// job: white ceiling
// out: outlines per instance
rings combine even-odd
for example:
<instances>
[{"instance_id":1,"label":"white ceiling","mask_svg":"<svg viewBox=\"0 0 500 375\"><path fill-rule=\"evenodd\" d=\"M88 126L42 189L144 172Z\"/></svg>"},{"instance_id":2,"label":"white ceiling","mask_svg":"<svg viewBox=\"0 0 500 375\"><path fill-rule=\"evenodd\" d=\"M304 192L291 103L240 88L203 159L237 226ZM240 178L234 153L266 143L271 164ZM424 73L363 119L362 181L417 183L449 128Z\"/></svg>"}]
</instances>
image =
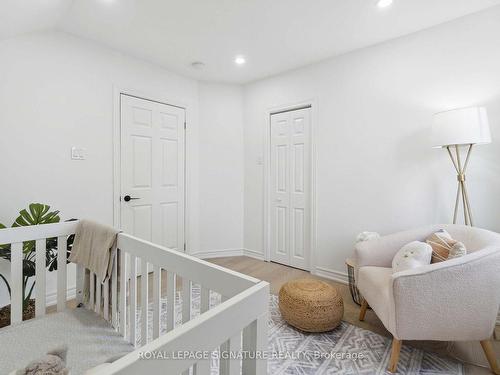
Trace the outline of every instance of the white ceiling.
<instances>
[{"instance_id":1,"label":"white ceiling","mask_svg":"<svg viewBox=\"0 0 500 375\"><path fill-rule=\"evenodd\" d=\"M0 0L0 38L30 31L54 28L96 41L129 54L160 65L184 75L203 80L242 83L252 81L420 30L499 4L500 0L395 0L391 8L377 9L376 0L144 0ZM245 55L247 62L244 66L236 66L233 61L237 54ZM199 71L189 65L195 61L202 61L206 66Z\"/></svg>"},{"instance_id":2,"label":"white ceiling","mask_svg":"<svg viewBox=\"0 0 500 375\"><path fill-rule=\"evenodd\" d=\"M69 9L72 2L71 0L0 0L0 39L3 39L21 34L55 27Z\"/></svg>"}]
</instances>

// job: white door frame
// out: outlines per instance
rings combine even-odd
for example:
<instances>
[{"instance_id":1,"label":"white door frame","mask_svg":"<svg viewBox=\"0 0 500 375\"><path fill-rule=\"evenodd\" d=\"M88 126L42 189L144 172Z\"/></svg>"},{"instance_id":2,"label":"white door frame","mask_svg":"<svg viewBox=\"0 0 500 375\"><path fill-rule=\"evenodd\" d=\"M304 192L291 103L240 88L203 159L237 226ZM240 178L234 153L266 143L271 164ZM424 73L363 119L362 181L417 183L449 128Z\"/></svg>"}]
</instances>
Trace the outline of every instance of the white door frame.
<instances>
[{"instance_id":1,"label":"white door frame","mask_svg":"<svg viewBox=\"0 0 500 375\"><path fill-rule=\"evenodd\" d=\"M264 259L269 262L271 261L271 208L270 199L271 195L270 191L271 179L271 115L282 112L291 111L311 107L311 122L310 137L311 155L310 204L311 210L310 221L311 235L310 244L309 271L315 274L316 260L315 254L316 252L316 240L317 236L316 229L317 218L316 201L317 197L316 192L316 175L317 157L316 142L318 110L317 99L311 99L301 102L273 107L266 110L265 117L264 154L264 186L263 235L263 239Z\"/></svg>"},{"instance_id":2,"label":"white door frame","mask_svg":"<svg viewBox=\"0 0 500 375\"><path fill-rule=\"evenodd\" d=\"M121 228L121 206L120 202L121 190L121 94L138 98L184 109L185 113L185 121L188 122L190 111L190 106L185 103L158 95L152 95L133 89L125 89L114 86L113 89L113 226L116 228ZM188 134L187 127L185 127L184 148L184 221L184 252L189 254L190 243L188 223L189 223L190 198L188 186L189 180L189 176L188 145Z\"/></svg>"}]
</instances>

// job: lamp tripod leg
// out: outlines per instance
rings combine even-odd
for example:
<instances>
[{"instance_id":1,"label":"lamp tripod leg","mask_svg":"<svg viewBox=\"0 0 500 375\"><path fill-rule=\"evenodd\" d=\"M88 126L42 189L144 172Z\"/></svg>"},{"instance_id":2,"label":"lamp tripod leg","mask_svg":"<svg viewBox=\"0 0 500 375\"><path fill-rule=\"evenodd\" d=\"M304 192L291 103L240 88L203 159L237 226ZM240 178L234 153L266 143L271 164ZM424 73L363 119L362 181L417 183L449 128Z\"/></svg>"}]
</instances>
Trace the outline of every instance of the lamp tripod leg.
<instances>
[{"instance_id":1,"label":"lamp tripod leg","mask_svg":"<svg viewBox=\"0 0 500 375\"><path fill-rule=\"evenodd\" d=\"M460 182L461 186L462 196L463 209L465 225L470 225L469 221L469 217L467 203L465 192L465 188L464 183L463 181Z\"/></svg>"},{"instance_id":2,"label":"lamp tripod leg","mask_svg":"<svg viewBox=\"0 0 500 375\"><path fill-rule=\"evenodd\" d=\"M462 189L463 189L465 200L465 205L467 208L467 210L468 220L471 226L473 226L473 221L468 194L467 187L466 188L466 183L464 180Z\"/></svg>"},{"instance_id":3,"label":"lamp tripod leg","mask_svg":"<svg viewBox=\"0 0 500 375\"><path fill-rule=\"evenodd\" d=\"M454 211L453 222L453 224L456 224L457 220L458 210L460 197L461 195L461 184L462 183L458 182L456 199Z\"/></svg>"},{"instance_id":4,"label":"lamp tripod leg","mask_svg":"<svg viewBox=\"0 0 500 375\"><path fill-rule=\"evenodd\" d=\"M466 171L469 161L473 145L474 144L470 144L466 156L465 162L462 167L462 164L459 146L454 144L455 156L452 152L450 146L446 146L447 151L454 166L457 173L457 178L458 182L453 219L453 224L457 224L458 208L459 210L460 200L462 200L464 215L465 225L473 225L472 213L471 210L468 193L466 185L465 176Z\"/></svg>"}]
</instances>

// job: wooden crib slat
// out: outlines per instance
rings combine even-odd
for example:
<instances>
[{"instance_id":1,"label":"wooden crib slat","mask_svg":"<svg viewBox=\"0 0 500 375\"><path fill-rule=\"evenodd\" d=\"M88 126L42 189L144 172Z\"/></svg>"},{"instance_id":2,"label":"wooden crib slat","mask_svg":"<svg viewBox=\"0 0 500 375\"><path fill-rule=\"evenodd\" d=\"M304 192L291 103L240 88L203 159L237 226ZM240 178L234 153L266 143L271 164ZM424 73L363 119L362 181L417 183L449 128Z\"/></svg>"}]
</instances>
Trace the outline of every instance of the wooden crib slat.
<instances>
[{"instance_id":1,"label":"wooden crib slat","mask_svg":"<svg viewBox=\"0 0 500 375\"><path fill-rule=\"evenodd\" d=\"M229 375L230 367L229 359L225 358L222 358L222 355L219 362L219 375ZM228 340L221 344L219 349L221 353L228 352L230 348L229 343L231 342Z\"/></svg>"},{"instance_id":2,"label":"wooden crib slat","mask_svg":"<svg viewBox=\"0 0 500 375\"><path fill-rule=\"evenodd\" d=\"M210 363L210 359L202 359L197 362L193 367L193 375L210 375L211 373Z\"/></svg>"},{"instance_id":3,"label":"wooden crib slat","mask_svg":"<svg viewBox=\"0 0 500 375\"><path fill-rule=\"evenodd\" d=\"M103 292L103 315L105 320L109 321L109 278L107 278L105 282L104 282L102 286Z\"/></svg>"},{"instance_id":4,"label":"wooden crib slat","mask_svg":"<svg viewBox=\"0 0 500 375\"><path fill-rule=\"evenodd\" d=\"M153 274L153 339L158 338L160 333L160 315L161 303L160 299L161 277L161 269L158 265L154 265Z\"/></svg>"},{"instance_id":5,"label":"wooden crib slat","mask_svg":"<svg viewBox=\"0 0 500 375\"><path fill-rule=\"evenodd\" d=\"M148 263L145 259L141 259L141 317L142 315L141 324L141 345L147 344L148 340L148 280Z\"/></svg>"},{"instance_id":6,"label":"wooden crib slat","mask_svg":"<svg viewBox=\"0 0 500 375\"><path fill-rule=\"evenodd\" d=\"M210 293L210 289L200 286L200 315L209 310ZM194 375L208 375L211 373L210 366L210 360L201 360L196 363L194 370Z\"/></svg>"},{"instance_id":7,"label":"wooden crib slat","mask_svg":"<svg viewBox=\"0 0 500 375\"><path fill-rule=\"evenodd\" d=\"M220 375L241 375L241 361L236 358L225 358L220 360ZM221 346L221 351L227 351L230 353L237 353L241 351L242 347L242 336L240 331L239 333L232 337Z\"/></svg>"},{"instance_id":8,"label":"wooden crib slat","mask_svg":"<svg viewBox=\"0 0 500 375\"><path fill-rule=\"evenodd\" d=\"M255 320L243 330L243 338L242 342L243 350L250 353L259 351L262 352L266 350L268 345L267 328L267 314L263 314ZM242 359L242 374L267 374L267 365L266 361L260 361L255 358L255 356L250 356Z\"/></svg>"},{"instance_id":9,"label":"wooden crib slat","mask_svg":"<svg viewBox=\"0 0 500 375\"><path fill-rule=\"evenodd\" d=\"M207 375L211 374L210 359L205 359L198 361L195 365L193 369L194 375ZM210 290L206 288L200 286L201 290L200 291L200 315L209 310L209 302Z\"/></svg>"},{"instance_id":10,"label":"wooden crib slat","mask_svg":"<svg viewBox=\"0 0 500 375\"><path fill-rule=\"evenodd\" d=\"M220 375L229 375L229 370L230 368L228 359L220 358ZM220 352L226 352L230 350L230 340L226 340L223 344L220 345ZM221 303L226 301L228 297L222 296L221 297Z\"/></svg>"},{"instance_id":11,"label":"wooden crib slat","mask_svg":"<svg viewBox=\"0 0 500 375\"><path fill-rule=\"evenodd\" d=\"M176 274L168 270L167 275L167 331L170 331L175 328L175 305L176 283Z\"/></svg>"},{"instance_id":12,"label":"wooden crib slat","mask_svg":"<svg viewBox=\"0 0 500 375\"><path fill-rule=\"evenodd\" d=\"M11 245L11 280L10 284L11 288L11 323L17 323L22 321L23 303L23 252L22 254L23 243L15 243Z\"/></svg>"},{"instance_id":13,"label":"wooden crib slat","mask_svg":"<svg viewBox=\"0 0 500 375\"><path fill-rule=\"evenodd\" d=\"M35 313L36 317L45 315L46 305L46 239L36 240L36 290Z\"/></svg>"},{"instance_id":14,"label":"wooden crib slat","mask_svg":"<svg viewBox=\"0 0 500 375\"><path fill-rule=\"evenodd\" d=\"M128 278L128 271L127 273L128 265L128 255L122 250L120 250L120 287L119 294L120 292L119 310L119 314L120 332L125 339L127 335L126 323L127 321L127 306L126 301Z\"/></svg>"},{"instance_id":15,"label":"wooden crib slat","mask_svg":"<svg viewBox=\"0 0 500 375\"><path fill-rule=\"evenodd\" d=\"M102 281L100 277L96 275L96 286L95 284L96 290L95 308L95 312L100 315L101 313L101 307L102 297L101 293L102 289Z\"/></svg>"},{"instance_id":16,"label":"wooden crib slat","mask_svg":"<svg viewBox=\"0 0 500 375\"><path fill-rule=\"evenodd\" d=\"M203 287L201 287L201 296L200 309L200 313L203 313L209 310L210 294L210 289Z\"/></svg>"},{"instance_id":17,"label":"wooden crib slat","mask_svg":"<svg viewBox=\"0 0 500 375\"><path fill-rule=\"evenodd\" d=\"M190 320L191 304L191 281L183 277L182 282L182 322L184 323Z\"/></svg>"},{"instance_id":18,"label":"wooden crib slat","mask_svg":"<svg viewBox=\"0 0 500 375\"><path fill-rule=\"evenodd\" d=\"M189 321L190 319L191 307L191 281L186 278L182 278L182 322L184 323ZM189 375L189 369L183 372L182 375Z\"/></svg>"},{"instance_id":19,"label":"wooden crib slat","mask_svg":"<svg viewBox=\"0 0 500 375\"><path fill-rule=\"evenodd\" d=\"M89 274L90 281L89 286L89 294L88 309L90 310L94 310L95 306L95 275L94 273L90 271Z\"/></svg>"},{"instance_id":20,"label":"wooden crib slat","mask_svg":"<svg viewBox=\"0 0 500 375\"><path fill-rule=\"evenodd\" d=\"M78 264L76 266L76 301L79 306L82 302L83 304L84 297L83 293L85 278L85 273L86 275L85 269L82 265Z\"/></svg>"},{"instance_id":21,"label":"wooden crib slat","mask_svg":"<svg viewBox=\"0 0 500 375\"><path fill-rule=\"evenodd\" d=\"M113 264L113 268L111 278L111 323L112 325L116 330L117 326L117 295L118 291L117 280L118 279L117 275L118 271L117 259L117 251L114 252Z\"/></svg>"},{"instance_id":22,"label":"wooden crib slat","mask_svg":"<svg viewBox=\"0 0 500 375\"><path fill-rule=\"evenodd\" d=\"M130 293L129 291L130 299L130 341L133 346L136 346L136 322L137 300L137 267L136 256L130 254L130 271L131 269L130 278Z\"/></svg>"},{"instance_id":23,"label":"wooden crib slat","mask_svg":"<svg viewBox=\"0 0 500 375\"><path fill-rule=\"evenodd\" d=\"M193 371L192 375L210 375L211 373L210 364L210 360L208 359L202 359L204 360L199 360L193 367Z\"/></svg>"},{"instance_id":24,"label":"wooden crib slat","mask_svg":"<svg viewBox=\"0 0 500 375\"><path fill-rule=\"evenodd\" d=\"M66 236L60 236L57 240L57 244L58 248L57 253L57 262L58 266L57 271L57 311L59 312L65 310L66 307L67 289L67 237Z\"/></svg>"}]
</instances>

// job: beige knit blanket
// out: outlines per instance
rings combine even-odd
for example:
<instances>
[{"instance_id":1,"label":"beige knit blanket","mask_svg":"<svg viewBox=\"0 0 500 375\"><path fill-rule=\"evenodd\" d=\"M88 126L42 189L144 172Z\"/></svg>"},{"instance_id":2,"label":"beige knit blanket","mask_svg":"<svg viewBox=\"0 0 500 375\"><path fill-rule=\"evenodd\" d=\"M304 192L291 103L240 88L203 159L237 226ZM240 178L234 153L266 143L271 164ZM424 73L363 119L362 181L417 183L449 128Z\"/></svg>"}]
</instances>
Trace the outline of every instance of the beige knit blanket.
<instances>
[{"instance_id":1,"label":"beige knit blanket","mask_svg":"<svg viewBox=\"0 0 500 375\"><path fill-rule=\"evenodd\" d=\"M117 235L119 231L114 228L86 220L80 220L76 230L73 247L69 259L70 261L81 265L88 269L97 275L102 283L111 275L113 264L113 256Z\"/></svg>"}]
</instances>

